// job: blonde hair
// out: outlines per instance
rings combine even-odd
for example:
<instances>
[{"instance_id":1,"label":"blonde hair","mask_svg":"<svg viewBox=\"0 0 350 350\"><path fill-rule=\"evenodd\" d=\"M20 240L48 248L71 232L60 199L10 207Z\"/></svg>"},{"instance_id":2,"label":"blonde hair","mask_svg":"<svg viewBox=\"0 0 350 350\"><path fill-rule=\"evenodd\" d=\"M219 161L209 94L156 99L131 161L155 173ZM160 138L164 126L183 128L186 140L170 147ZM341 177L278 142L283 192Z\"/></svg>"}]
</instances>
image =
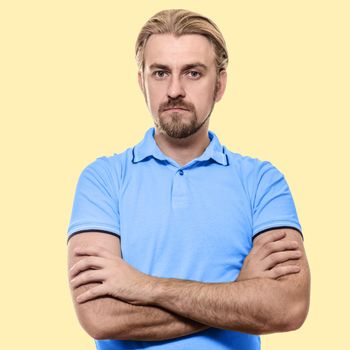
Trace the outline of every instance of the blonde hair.
<instances>
[{"instance_id":1,"label":"blonde hair","mask_svg":"<svg viewBox=\"0 0 350 350\"><path fill-rule=\"evenodd\" d=\"M197 13L182 9L170 9L158 12L149 19L142 28L137 38L135 47L136 61L139 69L142 73L144 69L144 53L147 41L152 34L172 34L178 37L187 34L199 34L205 36L213 45L215 53L217 74L222 70L226 69L228 62L228 55L225 41L218 27L212 20Z\"/></svg>"}]
</instances>

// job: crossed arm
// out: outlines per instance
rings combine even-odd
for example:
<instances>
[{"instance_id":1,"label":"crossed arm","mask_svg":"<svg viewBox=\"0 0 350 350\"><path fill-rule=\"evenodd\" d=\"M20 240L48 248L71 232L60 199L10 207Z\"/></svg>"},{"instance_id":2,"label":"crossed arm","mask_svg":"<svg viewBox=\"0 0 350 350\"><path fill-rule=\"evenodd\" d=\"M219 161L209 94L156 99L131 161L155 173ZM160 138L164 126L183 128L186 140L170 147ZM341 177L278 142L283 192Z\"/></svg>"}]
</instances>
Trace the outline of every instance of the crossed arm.
<instances>
[{"instance_id":1,"label":"crossed arm","mask_svg":"<svg viewBox=\"0 0 350 350\"><path fill-rule=\"evenodd\" d=\"M292 229L266 231L255 239L253 249L247 257L237 280L229 283L203 283L185 280L156 278L146 275L138 275L117 258L113 266L119 265L113 274L115 280L124 280L122 275L114 276L124 270L126 276L133 275L132 285L136 286L142 280L142 294L134 292L137 288L123 293L117 282L109 284L105 273L102 279L101 271L104 271L100 262L105 258L111 260L103 249L97 253L90 249L85 250L85 254L95 256L81 259L74 252L74 242L70 246L71 266L75 264L70 274L79 275L71 285L76 310L81 323L88 333L98 339L123 339L154 340L174 338L203 330L211 326L256 334L261 334L298 329L306 318L309 303L310 283L310 274L300 234ZM88 301L84 303L77 303L75 298L85 290L89 290L83 294ZM96 324L92 324L92 317L98 315ZM97 281L101 284L87 284L92 281ZM91 273L91 267L96 269L95 274ZM109 286L110 291L100 292ZM80 246L85 245L81 242L75 242ZM113 288L113 293L107 298ZM100 255L100 260L95 259ZM82 260L76 265L77 260Z\"/></svg>"},{"instance_id":2,"label":"crossed arm","mask_svg":"<svg viewBox=\"0 0 350 350\"><path fill-rule=\"evenodd\" d=\"M99 285L99 283L88 283L75 288L70 284L70 288L76 313L81 325L88 334L95 339L109 339L142 340L148 341L172 339L194 333L208 328L208 326L183 317L172 312L155 306L151 306L133 305L119 299L109 296L99 297L82 304L76 303L76 297L82 293L91 289ZM87 247L97 245L109 250L113 254L121 259L120 239L116 236L93 231L75 235L68 241L68 268L70 269L73 265L82 260L83 256L79 256L74 252L77 247Z\"/></svg>"}]
</instances>

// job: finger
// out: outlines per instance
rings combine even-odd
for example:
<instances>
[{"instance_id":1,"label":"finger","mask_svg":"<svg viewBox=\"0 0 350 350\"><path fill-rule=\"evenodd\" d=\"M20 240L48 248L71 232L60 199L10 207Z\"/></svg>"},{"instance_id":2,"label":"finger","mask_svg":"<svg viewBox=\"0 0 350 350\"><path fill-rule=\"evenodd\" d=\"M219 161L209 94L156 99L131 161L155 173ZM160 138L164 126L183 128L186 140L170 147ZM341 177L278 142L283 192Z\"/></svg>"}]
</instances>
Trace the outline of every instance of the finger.
<instances>
[{"instance_id":1,"label":"finger","mask_svg":"<svg viewBox=\"0 0 350 350\"><path fill-rule=\"evenodd\" d=\"M83 303L89 300L91 300L97 298L97 297L107 295L106 286L103 284L100 285L95 287L94 287L79 295L76 299L77 302L79 303Z\"/></svg>"},{"instance_id":2,"label":"finger","mask_svg":"<svg viewBox=\"0 0 350 350\"><path fill-rule=\"evenodd\" d=\"M105 258L97 257L93 256L89 256L80 260L71 267L69 272L70 278L72 278L79 274L79 273L88 269L96 269L103 268L105 265Z\"/></svg>"},{"instance_id":3,"label":"finger","mask_svg":"<svg viewBox=\"0 0 350 350\"><path fill-rule=\"evenodd\" d=\"M111 252L105 248L104 247L94 246L79 246L74 249L75 256L76 255L83 255L96 256L103 257L107 258L113 256Z\"/></svg>"},{"instance_id":4,"label":"finger","mask_svg":"<svg viewBox=\"0 0 350 350\"><path fill-rule=\"evenodd\" d=\"M289 240L278 240L278 241L266 243L264 246L260 248L258 253L256 254L261 258L259 259L264 259L268 256L273 253L278 252L289 250L296 250L299 246L298 242Z\"/></svg>"},{"instance_id":5,"label":"finger","mask_svg":"<svg viewBox=\"0 0 350 350\"><path fill-rule=\"evenodd\" d=\"M283 238L286 236L286 232L282 230L272 230L271 232L264 234L266 233L263 233L254 238L254 241L260 245L263 245L267 243L268 242L270 242L282 239Z\"/></svg>"},{"instance_id":6,"label":"finger","mask_svg":"<svg viewBox=\"0 0 350 350\"><path fill-rule=\"evenodd\" d=\"M82 285L95 282L101 282L105 280L105 275L103 270L88 270L83 272L76 277L72 279L71 279L70 283L72 287L73 288L77 288Z\"/></svg>"},{"instance_id":7,"label":"finger","mask_svg":"<svg viewBox=\"0 0 350 350\"><path fill-rule=\"evenodd\" d=\"M279 266L274 268L268 272L268 274L269 278L276 279L283 276L300 272L300 267L296 265L289 265L287 266Z\"/></svg>"},{"instance_id":8,"label":"finger","mask_svg":"<svg viewBox=\"0 0 350 350\"><path fill-rule=\"evenodd\" d=\"M280 263L287 262L285 261L299 259L302 255L302 253L298 250L289 250L291 251L286 251L278 252L271 254L264 259L261 266L265 269L268 270L274 267Z\"/></svg>"}]
</instances>

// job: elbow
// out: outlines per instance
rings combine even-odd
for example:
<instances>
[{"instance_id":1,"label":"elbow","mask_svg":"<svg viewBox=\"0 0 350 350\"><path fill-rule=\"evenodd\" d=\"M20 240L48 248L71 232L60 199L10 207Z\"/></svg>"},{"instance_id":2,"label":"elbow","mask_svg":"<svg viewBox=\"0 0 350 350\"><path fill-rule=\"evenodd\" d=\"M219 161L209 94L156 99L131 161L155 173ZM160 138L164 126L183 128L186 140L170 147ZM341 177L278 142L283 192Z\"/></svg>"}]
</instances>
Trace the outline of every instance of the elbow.
<instances>
[{"instance_id":1,"label":"elbow","mask_svg":"<svg viewBox=\"0 0 350 350\"><path fill-rule=\"evenodd\" d=\"M295 311L291 312L290 319L288 323L288 326L286 331L293 331L299 329L304 323L307 317L309 308L309 303L301 303L294 306L294 310Z\"/></svg>"},{"instance_id":2,"label":"elbow","mask_svg":"<svg viewBox=\"0 0 350 350\"><path fill-rule=\"evenodd\" d=\"M107 324L106 319L102 319L95 314L96 313L88 312L78 312L78 319L81 326L89 336L96 340L119 339L119 333L117 329L110 330L111 326ZM115 328L115 323L114 326Z\"/></svg>"},{"instance_id":3,"label":"elbow","mask_svg":"<svg viewBox=\"0 0 350 350\"><path fill-rule=\"evenodd\" d=\"M94 339L98 340L119 339L120 335L123 334L122 325L123 325L118 306L115 301L110 298L97 298L81 304L76 302L76 296L88 289L87 287L81 285L80 290L73 290L73 301L76 315L81 326L86 333Z\"/></svg>"},{"instance_id":4,"label":"elbow","mask_svg":"<svg viewBox=\"0 0 350 350\"><path fill-rule=\"evenodd\" d=\"M296 303L292 305L279 316L272 327L274 330L274 332L285 332L294 331L300 328L304 323L307 317L308 312L309 308L309 303Z\"/></svg>"},{"instance_id":5,"label":"elbow","mask_svg":"<svg viewBox=\"0 0 350 350\"><path fill-rule=\"evenodd\" d=\"M104 332L103 331L94 329L89 333L88 333L93 339L98 340L102 340L113 339L110 337ZM113 338L116 339L118 338Z\"/></svg>"},{"instance_id":6,"label":"elbow","mask_svg":"<svg viewBox=\"0 0 350 350\"><path fill-rule=\"evenodd\" d=\"M270 311L269 317L264 317L260 324L259 330L256 334L262 335L275 333L280 332L285 332L294 331L300 328L304 323L306 319L308 313L309 307L309 301L296 302L289 304L280 305L280 307L272 313Z\"/></svg>"},{"instance_id":7,"label":"elbow","mask_svg":"<svg viewBox=\"0 0 350 350\"><path fill-rule=\"evenodd\" d=\"M104 340L109 339L108 335L107 334L104 330L100 328L95 325L89 325L87 326L83 327L87 334L96 340Z\"/></svg>"},{"instance_id":8,"label":"elbow","mask_svg":"<svg viewBox=\"0 0 350 350\"><path fill-rule=\"evenodd\" d=\"M101 340L108 339L104 331L102 330L92 326L85 326L81 325L89 336L96 340Z\"/></svg>"},{"instance_id":9,"label":"elbow","mask_svg":"<svg viewBox=\"0 0 350 350\"><path fill-rule=\"evenodd\" d=\"M87 334L93 338L93 339L100 340L105 339L106 335L102 327L99 325L97 320L87 313L79 313L78 311L78 319L81 326Z\"/></svg>"}]
</instances>

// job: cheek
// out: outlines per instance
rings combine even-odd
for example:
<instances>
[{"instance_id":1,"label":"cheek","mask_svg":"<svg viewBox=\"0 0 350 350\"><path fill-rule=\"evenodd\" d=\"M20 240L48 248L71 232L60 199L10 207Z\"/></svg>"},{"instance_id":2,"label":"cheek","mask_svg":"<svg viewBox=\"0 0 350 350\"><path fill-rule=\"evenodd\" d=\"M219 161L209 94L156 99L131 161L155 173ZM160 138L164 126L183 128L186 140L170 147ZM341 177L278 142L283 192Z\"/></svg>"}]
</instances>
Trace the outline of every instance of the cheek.
<instances>
[{"instance_id":1,"label":"cheek","mask_svg":"<svg viewBox=\"0 0 350 350\"><path fill-rule=\"evenodd\" d=\"M152 84L151 84L146 87L146 92L149 103L152 106L157 107L162 100L163 96L162 92L163 90L161 86L159 86L159 84L156 86L152 86Z\"/></svg>"},{"instance_id":2,"label":"cheek","mask_svg":"<svg viewBox=\"0 0 350 350\"><path fill-rule=\"evenodd\" d=\"M213 100L214 100L214 88L213 86L208 84L209 85L204 86L200 89L196 88L189 92L186 99L191 102L195 105L197 110L200 111L205 111L211 108Z\"/></svg>"},{"instance_id":3,"label":"cheek","mask_svg":"<svg viewBox=\"0 0 350 350\"><path fill-rule=\"evenodd\" d=\"M154 93L152 90L147 87L145 89L145 95L148 107L152 110L154 109L154 102L155 98Z\"/></svg>"},{"instance_id":4,"label":"cheek","mask_svg":"<svg viewBox=\"0 0 350 350\"><path fill-rule=\"evenodd\" d=\"M200 82L196 82L195 84L189 84L187 89L189 98L191 96L197 100L201 101L202 103L205 102L211 103L211 100L214 94L214 92L215 86L213 81L209 80L204 81Z\"/></svg>"}]
</instances>

